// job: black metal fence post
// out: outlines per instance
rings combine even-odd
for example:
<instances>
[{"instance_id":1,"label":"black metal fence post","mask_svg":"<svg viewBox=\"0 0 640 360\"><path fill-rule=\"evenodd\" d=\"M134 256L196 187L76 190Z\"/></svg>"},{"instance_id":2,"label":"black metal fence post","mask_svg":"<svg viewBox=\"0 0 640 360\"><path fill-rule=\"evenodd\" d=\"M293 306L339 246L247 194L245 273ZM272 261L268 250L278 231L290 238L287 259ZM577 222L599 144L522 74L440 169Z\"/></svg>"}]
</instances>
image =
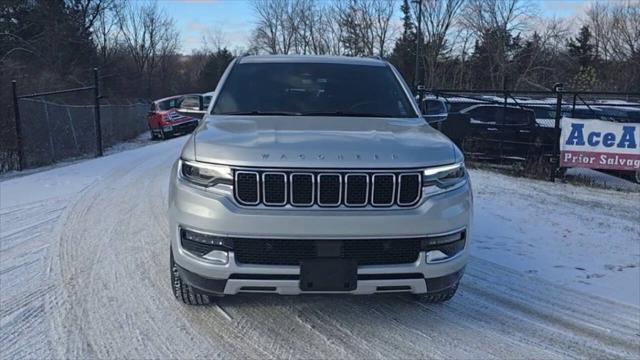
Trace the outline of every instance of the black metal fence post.
<instances>
[{"instance_id":1,"label":"black metal fence post","mask_svg":"<svg viewBox=\"0 0 640 360\"><path fill-rule=\"evenodd\" d=\"M555 181L560 164L560 139L561 133L560 124L562 116L563 87L563 84L559 83L554 85L554 91L556 94L555 123L554 126L554 137L555 141L553 149L553 158L549 160L551 160L552 167L550 173L550 181Z\"/></svg>"},{"instance_id":2,"label":"black metal fence post","mask_svg":"<svg viewBox=\"0 0 640 360\"><path fill-rule=\"evenodd\" d=\"M19 105L18 101L17 88L16 80L12 80L12 92L14 112L15 129L16 139L16 143L18 159L18 166L17 170L22 172L23 166L23 154L22 137L20 116Z\"/></svg>"},{"instance_id":3,"label":"black metal fence post","mask_svg":"<svg viewBox=\"0 0 640 360\"><path fill-rule=\"evenodd\" d=\"M422 35L421 31L422 13L422 0L412 0L413 3L417 4L418 8L417 21L416 47L415 66L414 80L413 89L417 88L417 86L421 84L419 72L420 72L421 50Z\"/></svg>"},{"instance_id":4,"label":"black metal fence post","mask_svg":"<svg viewBox=\"0 0 640 360\"><path fill-rule=\"evenodd\" d=\"M99 83L98 68L93 68L94 78L94 84L95 116L94 114L96 137L96 145L97 147L96 156L99 157L103 156L103 151L102 134L100 114L100 106Z\"/></svg>"}]
</instances>

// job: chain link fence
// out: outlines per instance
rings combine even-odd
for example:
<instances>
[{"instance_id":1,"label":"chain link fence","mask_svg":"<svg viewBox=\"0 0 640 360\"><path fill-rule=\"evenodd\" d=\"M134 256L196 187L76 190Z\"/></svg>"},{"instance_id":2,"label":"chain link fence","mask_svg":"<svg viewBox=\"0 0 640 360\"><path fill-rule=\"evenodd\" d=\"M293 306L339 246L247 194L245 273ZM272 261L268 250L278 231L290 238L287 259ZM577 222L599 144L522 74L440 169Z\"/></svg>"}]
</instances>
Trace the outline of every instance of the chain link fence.
<instances>
[{"instance_id":1,"label":"chain link fence","mask_svg":"<svg viewBox=\"0 0 640 360\"><path fill-rule=\"evenodd\" d=\"M63 160L96 155L97 146L94 105L72 105L62 104L36 99L19 99L21 120L23 163L24 168L31 168L48 165ZM100 105L100 112L102 135L102 141L105 147L134 138L147 130L145 116L149 108L149 104L139 103L124 105ZM15 169L17 157L10 151L0 155L0 172Z\"/></svg>"}]
</instances>

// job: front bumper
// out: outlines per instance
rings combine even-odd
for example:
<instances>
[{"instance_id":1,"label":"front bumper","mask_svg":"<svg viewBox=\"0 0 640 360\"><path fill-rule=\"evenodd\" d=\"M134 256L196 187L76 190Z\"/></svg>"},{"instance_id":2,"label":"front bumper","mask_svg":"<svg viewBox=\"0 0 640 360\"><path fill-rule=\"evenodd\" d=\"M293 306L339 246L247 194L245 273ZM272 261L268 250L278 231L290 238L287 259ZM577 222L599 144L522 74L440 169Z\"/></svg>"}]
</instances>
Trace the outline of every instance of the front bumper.
<instances>
[{"instance_id":1,"label":"front bumper","mask_svg":"<svg viewBox=\"0 0 640 360\"><path fill-rule=\"evenodd\" d=\"M166 134L175 135L185 134L193 132L197 127L199 122L196 118L191 120L185 121L177 123L167 123L164 127L163 125L163 130Z\"/></svg>"},{"instance_id":2,"label":"front bumper","mask_svg":"<svg viewBox=\"0 0 640 360\"><path fill-rule=\"evenodd\" d=\"M299 286L300 266L237 264L233 251L229 251L229 262L224 265L214 264L183 249L180 240L180 227L224 237L301 239L332 239L365 241L372 238L403 238L445 234L466 229L466 244L464 249L456 255L441 261L427 264L425 252L421 252L416 262L404 264L358 266L358 280L356 289L346 293L357 294L371 294L381 292L400 292L423 293L437 291L453 285L462 274L468 259L472 205L470 184L449 192L422 199L417 207L409 209L379 209L337 210L270 208L245 208L235 204L230 188L222 186L206 189L197 188L172 176L169 194L169 221L171 232L171 246L174 258L185 281L200 290L215 294L236 294L242 292L269 292L291 295L303 293ZM173 176L177 170L174 165Z\"/></svg>"}]
</instances>

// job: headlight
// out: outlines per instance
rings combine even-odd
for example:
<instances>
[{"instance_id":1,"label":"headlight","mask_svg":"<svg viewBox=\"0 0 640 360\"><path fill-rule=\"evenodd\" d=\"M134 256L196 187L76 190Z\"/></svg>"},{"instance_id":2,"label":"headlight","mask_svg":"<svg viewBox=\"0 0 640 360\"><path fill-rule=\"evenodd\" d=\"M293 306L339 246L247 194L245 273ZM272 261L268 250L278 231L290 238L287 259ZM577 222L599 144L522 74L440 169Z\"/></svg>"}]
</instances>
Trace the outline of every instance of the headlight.
<instances>
[{"instance_id":1,"label":"headlight","mask_svg":"<svg viewBox=\"0 0 640 360\"><path fill-rule=\"evenodd\" d=\"M207 187L214 186L218 184L225 184L232 185L232 180L233 178L231 169L226 166L201 163L197 162L180 160L179 167L180 177L194 184Z\"/></svg>"},{"instance_id":2,"label":"headlight","mask_svg":"<svg viewBox=\"0 0 640 360\"><path fill-rule=\"evenodd\" d=\"M466 171L463 163L457 163L455 164L447 165L424 169L423 174L423 186L430 186L434 185L443 189L447 189L459 184L463 183L466 178Z\"/></svg>"}]
</instances>

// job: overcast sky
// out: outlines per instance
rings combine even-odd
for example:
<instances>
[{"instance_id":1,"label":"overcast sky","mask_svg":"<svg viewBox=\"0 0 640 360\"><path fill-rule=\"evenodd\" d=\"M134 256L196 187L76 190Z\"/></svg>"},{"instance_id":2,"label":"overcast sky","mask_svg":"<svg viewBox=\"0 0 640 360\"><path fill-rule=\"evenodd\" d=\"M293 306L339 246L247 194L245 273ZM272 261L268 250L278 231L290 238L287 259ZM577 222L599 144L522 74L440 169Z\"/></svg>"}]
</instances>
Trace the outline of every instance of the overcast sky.
<instances>
[{"instance_id":1,"label":"overcast sky","mask_svg":"<svg viewBox=\"0 0 640 360\"><path fill-rule=\"evenodd\" d=\"M254 18L250 0L160 0L159 5L169 14L173 16L181 35L181 51L188 54L194 49L202 48L202 38L209 29L222 34L226 40L226 46L231 49L245 48L250 37L251 30L254 25ZM529 0L537 4L543 16L566 18L568 22L575 22L576 18L582 15L589 4L590 0ZM396 19L400 22L399 4Z\"/></svg>"}]
</instances>

